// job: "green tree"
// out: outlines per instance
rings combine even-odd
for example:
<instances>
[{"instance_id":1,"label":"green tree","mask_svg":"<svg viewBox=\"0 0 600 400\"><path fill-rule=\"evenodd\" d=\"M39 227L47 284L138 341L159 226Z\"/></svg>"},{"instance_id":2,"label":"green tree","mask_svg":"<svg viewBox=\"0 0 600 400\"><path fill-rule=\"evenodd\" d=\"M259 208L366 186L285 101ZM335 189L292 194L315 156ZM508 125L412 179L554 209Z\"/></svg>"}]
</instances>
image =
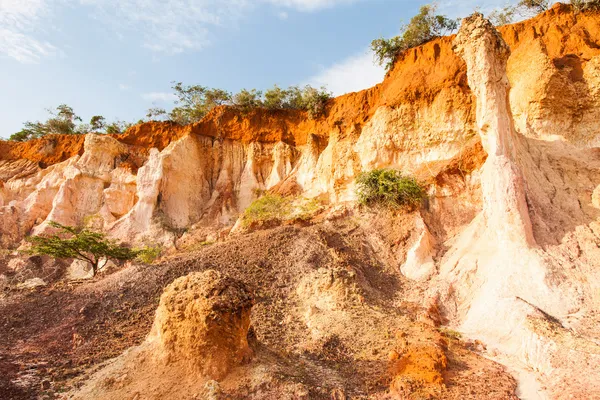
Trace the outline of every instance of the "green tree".
<instances>
[{"instance_id":1,"label":"green tree","mask_svg":"<svg viewBox=\"0 0 600 400\"><path fill-rule=\"evenodd\" d=\"M370 45L375 55L376 61L379 65L385 66L387 70L391 69L398 55L407 50L423 44L436 38L450 33L458 28L458 20L450 19L443 15L436 15L437 6L436 4L422 6L419 13L411 19L408 25L402 26L400 35L389 39L382 38L374 40Z\"/></svg>"},{"instance_id":2,"label":"green tree","mask_svg":"<svg viewBox=\"0 0 600 400\"><path fill-rule=\"evenodd\" d=\"M55 222L48 223L54 228L58 229L59 233L51 236L33 236L26 239L32 245L29 251L33 254L42 255L48 255L55 258L72 258L91 263L93 276L103 268L108 259L125 260L130 260L135 258L139 255L140 251L127 248L107 239L105 235L85 228L81 229L62 225ZM100 266L100 262L104 258L104 263Z\"/></svg>"},{"instance_id":3,"label":"green tree","mask_svg":"<svg viewBox=\"0 0 600 400\"><path fill-rule=\"evenodd\" d=\"M99 131L103 130L106 126L106 122L104 117L96 115L91 118L89 124L92 131Z\"/></svg>"},{"instance_id":4,"label":"green tree","mask_svg":"<svg viewBox=\"0 0 600 400\"><path fill-rule=\"evenodd\" d=\"M210 110L220 105L229 104L231 101L231 94L221 89L212 89L199 85L195 85L187 86L180 82L173 82L173 89L177 98L176 103L177 105L170 114L170 119L175 122L183 125L200 121Z\"/></svg>"},{"instance_id":5,"label":"green tree","mask_svg":"<svg viewBox=\"0 0 600 400\"><path fill-rule=\"evenodd\" d=\"M241 91L234 95L232 101L233 105L245 111L263 106L262 96L262 92L255 89L250 90L242 89Z\"/></svg>"}]
</instances>

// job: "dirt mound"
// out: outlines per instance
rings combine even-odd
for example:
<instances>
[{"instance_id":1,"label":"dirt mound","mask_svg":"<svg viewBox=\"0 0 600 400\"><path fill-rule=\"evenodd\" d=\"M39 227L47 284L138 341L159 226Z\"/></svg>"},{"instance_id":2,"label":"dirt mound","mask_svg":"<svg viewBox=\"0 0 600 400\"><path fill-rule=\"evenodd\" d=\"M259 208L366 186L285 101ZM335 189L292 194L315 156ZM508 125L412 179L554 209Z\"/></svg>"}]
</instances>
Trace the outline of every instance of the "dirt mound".
<instances>
[{"instance_id":1,"label":"dirt mound","mask_svg":"<svg viewBox=\"0 0 600 400\"><path fill-rule=\"evenodd\" d=\"M150 341L157 341L160 351L158 356L168 363L187 361L191 370L214 379L222 379L233 367L241 364L251 353L247 340L247 336L250 323L250 312L253 301L252 297L244 285L238 281L223 276L217 271L209 270L202 273L194 273L178 279L168 286L162 296L156 315L154 326L149 338Z\"/></svg>"}]
</instances>

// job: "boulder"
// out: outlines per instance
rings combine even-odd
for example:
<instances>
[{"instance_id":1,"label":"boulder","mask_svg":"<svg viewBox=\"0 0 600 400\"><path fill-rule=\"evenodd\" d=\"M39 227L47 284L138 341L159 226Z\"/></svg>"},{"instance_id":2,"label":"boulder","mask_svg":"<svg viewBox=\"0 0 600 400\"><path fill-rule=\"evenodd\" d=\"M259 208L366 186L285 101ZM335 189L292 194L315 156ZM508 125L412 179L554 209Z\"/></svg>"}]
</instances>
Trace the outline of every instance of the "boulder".
<instances>
[{"instance_id":1,"label":"boulder","mask_svg":"<svg viewBox=\"0 0 600 400\"><path fill-rule=\"evenodd\" d=\"M183 362L191 374L197 373L216 380L224 378L231 369L248 359L251 354L247 339L250 322L250 312L254 299L245 285L235 279L229 278L214 270L209 270L202 273L194 273L176 280L166 288L161 298L151 333L148 340L157 345L157 357L167 364Z\"/></svg>"}]
</instances>

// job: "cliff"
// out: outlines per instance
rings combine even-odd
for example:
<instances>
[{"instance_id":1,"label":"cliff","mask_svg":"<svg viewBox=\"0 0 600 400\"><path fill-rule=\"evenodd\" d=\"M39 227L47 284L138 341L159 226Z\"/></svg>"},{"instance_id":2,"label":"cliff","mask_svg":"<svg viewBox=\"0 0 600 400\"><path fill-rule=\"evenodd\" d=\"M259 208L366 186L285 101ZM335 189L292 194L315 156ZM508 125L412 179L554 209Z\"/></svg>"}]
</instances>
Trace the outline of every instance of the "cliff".
<instances>
[{"instance_id":1,"label":"cliff","mask_svg":"<svg viewBox=\"0 0 600 400\"><path fill-rule=\"evenodd\" d=\"M412 294L441 312L440 318L469 337L487 344L487 355L508 366L520 380L520 396L530 399L543 392L551 398L589 399L600 392L598 371L592 366L600 364L600 296L600 150L600 19L596 13L574 13L569 6L558 4L536 18L496 30L479 15L466 19L458 35L441 38L406 52L377 87L332 99L324 116L312 121L304 112L256 110L245 113L226 107L217 108L198 123L186 126L155 122L138 125L119 136L51 137L23 143L0 142L0 245L11 248L18 247L26 235L48 232L48 220L68 225L90 224L127 243L158 244L178 250L196 231L229 232L243 211L264 189L323 199L333 211L342 206L354 214L354 180L360 172L382 167L398 169L415 176L428 187L428 203L405 222L408 232L386 251L386 260L419 288ZM414 354L428 353L440 365L445 363L439 351L419 348ZM401 378L396 379L397 391L407 390ZM324 323L306 316L311 327Z\"/></svg>"}]
</instances>

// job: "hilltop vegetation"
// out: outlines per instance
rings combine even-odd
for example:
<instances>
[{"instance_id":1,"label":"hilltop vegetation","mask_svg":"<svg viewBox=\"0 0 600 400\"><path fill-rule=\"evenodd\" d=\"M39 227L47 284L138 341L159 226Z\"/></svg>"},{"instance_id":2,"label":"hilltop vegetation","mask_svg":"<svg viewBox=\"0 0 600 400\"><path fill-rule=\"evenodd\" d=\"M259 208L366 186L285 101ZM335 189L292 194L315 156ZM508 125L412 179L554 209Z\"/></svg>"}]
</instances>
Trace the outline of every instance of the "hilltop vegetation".
<instances>
[{"instance_id":1,"label":"hilltop vegetation","mask_svg":"<svg viewBox=\"0 0 600 400\"><path fill-rule=\"evenodd\" d=\"M318 117L324 113L328 101L333 95L323 87L318 89L308 85L303 87L295 86L283 89L276 85L264 92L254 89L248 90L243 88L239 93L233 94L222 89L210 88L199 85L185 85L181 82L174 82L172 88L177 99L175 102L176 106L169 112L162 108L156 107L150 108L146 114L146 121L166 120L182 125L198 122L209 112L216 107L224 105L237 108L244 112L259 108L263 108L271 110L290 109L306 111L309 118L313 119ZM93 116L88 123L82 123L82 118L76 115L72 107L62 103L55 110L48 110L50 117L44 122L26 122L22 130L10 136L9 140L22 141L39 138L48 135L59 134L74 135L90 133L120 134L126 131L133 123L122 121L107 123L105 118L99 115ZM145 122L141 119L138 123Z\"/></svg>"}]
</instances>

